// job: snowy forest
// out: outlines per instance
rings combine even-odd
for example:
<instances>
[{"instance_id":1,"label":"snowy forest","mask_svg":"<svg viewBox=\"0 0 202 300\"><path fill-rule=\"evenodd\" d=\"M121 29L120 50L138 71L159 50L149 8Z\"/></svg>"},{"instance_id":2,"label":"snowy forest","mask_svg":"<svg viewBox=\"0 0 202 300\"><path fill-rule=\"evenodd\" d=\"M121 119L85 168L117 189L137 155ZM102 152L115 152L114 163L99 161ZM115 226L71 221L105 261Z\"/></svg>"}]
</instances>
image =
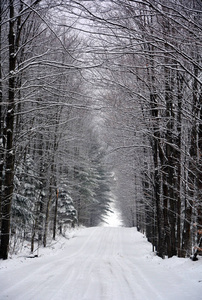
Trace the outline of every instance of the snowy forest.
<instances>
[{"instance_id":1,"label":"snowy forest","mask_svg":"<svg viewBox=\"0 0 202 300\"><path fill-rule=\"evenodd\" d=\"M195 248L200 250L202 233L202 66L202 4L201 0L42 0L1 0L0 7L0 259L7 259L9 253L19 252L24 241L29 240L32 253L35 246L46 247L49 240L65 232L67 228L82 225L88 227L99 225L111 209L112 200L120 211L124 226L135 227L147 237L157 255L163 258L167 256L189 257Z\"/></svg>"}]
</instances>

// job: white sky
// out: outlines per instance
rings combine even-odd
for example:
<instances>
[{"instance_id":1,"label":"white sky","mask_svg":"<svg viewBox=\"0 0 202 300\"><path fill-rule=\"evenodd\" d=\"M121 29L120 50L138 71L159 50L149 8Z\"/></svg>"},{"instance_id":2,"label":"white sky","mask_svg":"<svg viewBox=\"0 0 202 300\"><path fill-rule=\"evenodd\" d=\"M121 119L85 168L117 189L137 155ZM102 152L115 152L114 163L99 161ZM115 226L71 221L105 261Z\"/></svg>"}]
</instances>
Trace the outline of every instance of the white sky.
<instances>
[{"instance_id":1,"label":"white sky","mask_svg":"<svg viewBox=\"0 0 202 300\"><path fill-rule=\"evenodd\" d=\"M107 217L105 219L106 223L103 223L102 226L106 226L115 227L123 226L123 222L122 221L120 212L116 209L115 204L115 203L114 201L111 205L111 210L114 212L112 213L109 212Z\"/></svg>"}]
</instances>

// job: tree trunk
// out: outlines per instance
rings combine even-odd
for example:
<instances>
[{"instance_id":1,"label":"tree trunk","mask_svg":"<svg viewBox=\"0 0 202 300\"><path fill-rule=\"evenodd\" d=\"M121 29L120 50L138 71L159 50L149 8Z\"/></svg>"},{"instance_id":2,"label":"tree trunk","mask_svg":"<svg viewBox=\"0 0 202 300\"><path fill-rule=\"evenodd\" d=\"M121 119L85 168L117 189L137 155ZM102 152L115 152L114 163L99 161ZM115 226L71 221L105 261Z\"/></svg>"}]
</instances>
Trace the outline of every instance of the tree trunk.
<instances>
[{"instance_id":1,"label":"tree trunk","mask_svg":"<svg viewBox=\"0 0 202 300\"><path fill-rule=\"evenodd\" d=\"M3 198L2 192L3 180L3 176L4 158L4 149L5 145L4 136L4 121L3 102L3 96L2 87L3 89L2 82L2 66L0 63L0 229L1 227L1 206ZM2 28L0 24L0 61L1 63L1 58L2 40ZM2 3L0 3L0 23L1 25L2 15Z\"/></svg>"},{"instance_id":2,"label":"tree trunk","mask_svg":"<svg viewBox=\"0 0 202 300\"><path fill-rule=\"evenodd\" d=\"M182 202L181 195L181 183L182 173L181 160L182 162L181 153L181 145L182 125L182 105L183 93L182 95L183 87L183 79L178 70L177 77L177 87L178 107L177 128L177 135L178 133L177 140L177 144L178 148L177 159L177 198L177 251L178 257L182 256L181 250L182 242L181 229L182 225L181 218L181 200Z\"/></svg>"},{"instance_id":3,"label":"tree trunk","mask_svg":"<svg viewBox=\"0 0 202 300\"><path fill-rule=\"evenodd\" d=\"M158 116L158 107L156 101L156 95L151 94L150 97L151 106L152 110L152 114L154 125L154 138L152 144L153 157L154 165L154 193L156 205L156 211L157 231L157 253L160 257L164 257L163 237L162 226L162 212L160 194L160 185L161 187L160 180L160 174L159 165L158 152L159 154L158 147L159 137Z\"/></svg>"},{"instance_id":4,"label":"tree trunk","mask_svg":"<svg viewBox=\"0 0 202 300\"><path fill-rule=\"evenodd\" d=\"M47 243L48 226L49 220L50 210L50 206L52 198L52 190L51 183L49 189L49 194L48 201L46 207L45 222L44 232L43 239L43 246L46 247Z\"/></svg>"},{"instance_id":5,"label":"tree trunk","mask_svg":"<svg viewBox=\"0 0 202 300\"><path fill-rule=\"evenodd\" d=\"M190 255L192 250L191 231L191 226L193 219L193 205L195 206L196 199L198 196L197 186L198 178L197 180L198 160L198 125L199 107L198 103L199 99L198 90L198 81L195 79L193 79L193 96L192 113L193 117L192 122L192 127L190 131L190 140L189 159L188 182L188 200L186 204L185 215L184 229L183 236L183 256ZM198 68L195 67L195 77L199 76L198 75Z\"/></svg>"},{"instance_id":6,"label":"tree trunk","mask_svg":"<svg viewBox=\"0 0 202 300\"><path fill-rule=\"evenodd\" d=\"M55 186L55 177L54 170L55 172L54 161L54 157L55 153L51 154L53 155L52 160L50 174L49 190L49 194L46 208L45 221L44 233L43 240L43 244L45 248L47 243L48 226L50 214L50 207L52 199L52 197L53 183Z\"/></svg>"},{"instance_id":7,"label":"tree trunk","mask_svg":"<svg viewBox=\"0 0 202 300\"><path fill-rule=\"evenodd\" d=\"M58 196L59 192L57 188L56 193L55 207L54 212L54 218L53 233L53 238L55 241L56 233L57 221L57 217L58 203Z\"/></svg>"},{"instance_id":8,"label":"tree trunk","mask_svg":"<svg viewBox=\"0 0 202 300\"><path fill-rule=\"evenodd\" d=\"M198 173L197 177L198 191L199 191L198 193L197 212L198 219L197 220L198 237L198 241L197 241L199 244L199 239L201 239L201 234L199 234L199 229L201 232L202 228L202 110L200 111L199 124L198 147L199 148L198 155ZM201 108L202 106L202 93L200 93L199 100L199 104Z\"/></svg>"},{"instance_id":9,"label":"tree trunk","mask_svg":"<svg viewBox=\"0 0 202 300\"><path fill-rule=\"evenodd\" d=\"M15 67L15 60L16 60L14 55L15 49L14 22L14 5L12 0L10 0L9 3L10 20L9 23L9 37L8 35L9 43L9 82L8 101L8 105L6 119L6 147L5 170L5 179L4 183L5 189L2 202L2 216L1 233L1 237L0 258L6 259L8 258L9 244L10 227L11 211L11 207L13 194L14 182L13 184L14 174L14 163L15 155L13 147L13 138L14 132L13 134L14 124L14 107L15 109L14 100L15 77L14 73Z\"/></svg>"}]
</instances>

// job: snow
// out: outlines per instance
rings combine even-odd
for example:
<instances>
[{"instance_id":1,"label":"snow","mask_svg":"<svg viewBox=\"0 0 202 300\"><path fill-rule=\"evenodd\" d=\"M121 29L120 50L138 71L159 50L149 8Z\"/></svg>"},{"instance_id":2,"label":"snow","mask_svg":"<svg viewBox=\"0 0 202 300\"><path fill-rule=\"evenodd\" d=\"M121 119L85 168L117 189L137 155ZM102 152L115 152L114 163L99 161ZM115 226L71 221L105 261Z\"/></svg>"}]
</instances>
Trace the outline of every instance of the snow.
<instances>
[{"instance_id":1,"label":"snow","mask_svg":"<svg viewBox=\"0 0 202 300\"><path fill-rule=\"evenodd\" d=\"M0 147L3 147L4 146L3 142L3 138L0 138Z\"/></svg>"},{"instance_id":2,"label":"snow","mask_svg":"<svg viewBox=\"0 0 202 300\"><path fill-rule=\"evenodd\" d=\"M152 253L152 249L151 244L147 242L146 238L134 228L116 227L96 227L92 228L83 228L72 231L69 239L61 238L46 249L40 249L38 258L28 258L24 256L15 256L11 259L4 261L0 261L0 299L25 300L31 299L36 300L135 300L198 300L202 298L202 258L195 262L191 261L189 258L185 259L175 257L163 260Z\"/></svg>"}]
</instances>

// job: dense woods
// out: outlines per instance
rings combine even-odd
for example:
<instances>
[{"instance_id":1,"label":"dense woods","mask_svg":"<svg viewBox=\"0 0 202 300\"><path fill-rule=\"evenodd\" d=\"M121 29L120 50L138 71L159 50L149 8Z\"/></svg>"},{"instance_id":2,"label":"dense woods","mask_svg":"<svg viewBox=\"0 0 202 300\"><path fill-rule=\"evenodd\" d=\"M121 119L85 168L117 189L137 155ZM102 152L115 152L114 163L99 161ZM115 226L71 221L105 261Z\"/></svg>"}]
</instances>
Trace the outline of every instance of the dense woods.
<instances>
[{"instance_id":1,"label":"dense woods","mask_svg":"<svg viewBox=\"0 0 202 300\"><path fill-rule=\"evenodd\" d=\"M9 252L18 251L25 240L29 240L32 252L35 244L46 246L49 239L65 233L66 228L80 224L87 226L96 226L101 222L109 209L112 196L117 201L125 226L135 226L145 234L160 257L177 255L183 257L189 256L201 246L202 218L202 163L201 159L202 143L202 65L202 5L200 0L159 0L63 1L2 0L0 6L0 191L0 258L6 259Z\"/></svg>"}]
</instances>

